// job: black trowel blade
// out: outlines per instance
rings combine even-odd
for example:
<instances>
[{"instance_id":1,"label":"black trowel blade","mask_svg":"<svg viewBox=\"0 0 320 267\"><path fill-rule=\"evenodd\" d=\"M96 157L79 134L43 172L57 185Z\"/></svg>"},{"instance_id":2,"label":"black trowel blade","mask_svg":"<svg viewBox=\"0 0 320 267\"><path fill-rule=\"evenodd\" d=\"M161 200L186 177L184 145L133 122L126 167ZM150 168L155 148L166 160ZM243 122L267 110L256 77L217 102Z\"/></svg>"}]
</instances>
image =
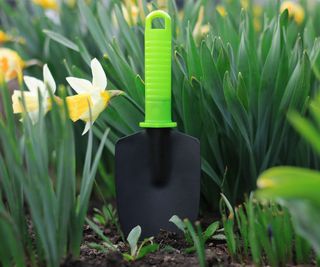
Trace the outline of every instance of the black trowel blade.
<instances>
[{"instance_id":1,"label":"black trowel blade","mask_svg":"<svg viewBox=\"0 0 320 267\"><path fill-rule=\"evenodd\" d=\"M142 229L142 237L148 237L156 235L162 229L176 232L177 228L168 220L174 215L178 215L182 219L187 218L192 221L196 220L198 213L200 194L200 145L197 139L170 129L149 129L121 139L117 142L115 154L116 166L116 182L117 204L120 223L122 230L126 236L135 226L140 225ZM160 142L153 140L158 140L159 133L164 138L160 138Z\"/></svg>"}]
</instances>

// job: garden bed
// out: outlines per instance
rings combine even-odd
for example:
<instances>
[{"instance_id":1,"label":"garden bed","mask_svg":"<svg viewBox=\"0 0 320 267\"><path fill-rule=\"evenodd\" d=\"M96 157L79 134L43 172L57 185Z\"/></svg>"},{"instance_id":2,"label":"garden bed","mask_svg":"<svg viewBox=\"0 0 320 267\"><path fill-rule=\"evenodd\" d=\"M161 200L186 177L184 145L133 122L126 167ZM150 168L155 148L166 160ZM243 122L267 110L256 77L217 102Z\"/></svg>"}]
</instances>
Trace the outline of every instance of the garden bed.
<instances>
[{"instance_id":1,"label":"garden bed","mask_svg":"<svg viewBox=\"0 0 320 267\"><path fill-rule=\"evenodd\" d=\"M85 225L84 236L84 240L81 246L81 254L79 260L72 260L71 258L67 258L61 267L116 267L127 267L125 266L142 267L156 266L163 267L175 266L184 267L199 266L199 262L195 253L189 254L184 252L184 249L188 247L188 245L183 237L174 233L163 231L157 236L155 238L155 242L160 243L160 250L154 253L149 254L143 258L134 262L129 262L124 260L121 253L115 252L104 253L95 249L89 247L89 243L95 242L97 243L101 242L98 236L90 229L88 225ZM225 242L209 241L206 245L206 260L208 266L254 266L253 262L249 261L240 263L233 261L229 254L227 246ZM113 228L105 228L104 233L109 236L114 243L121 247L123 251L128 249L127 245L121 241L121 239L114 226ZM285 266L317 266L314 259L311 264L288 264Z\"/></svg>"},{"instance_id":2,"label":"garden bed","mask_svg":"<svg viewBox=\"0 0 320 267\"><path fill-rule=\"evenodd\" d=\"M75 261L71 259L67 259L61 267L92 267L115 266L186 266L199 266L197 255L193 253L191 254L184 253L183 250L188 247L184 238L174 233L163 231L157 236L155 238L155 242L160 243L160 250L154 253L149 254L142 259L132 262L125 261L120 253L111 252L106 254L95 249L90 248L88 244L92 242L100 243L100 239L86 224L84 234L84 241L81 247L81 252L80 259ZM207 262L209 266L213 266L222 264L223 266L231 265L231 259L227 251L226 243L208 242L206 249ZM103 231L111 238L111 240L124 250L128 250L126 246L122 241L115 228L107 228Z\"/></svg>"}]
</instances>

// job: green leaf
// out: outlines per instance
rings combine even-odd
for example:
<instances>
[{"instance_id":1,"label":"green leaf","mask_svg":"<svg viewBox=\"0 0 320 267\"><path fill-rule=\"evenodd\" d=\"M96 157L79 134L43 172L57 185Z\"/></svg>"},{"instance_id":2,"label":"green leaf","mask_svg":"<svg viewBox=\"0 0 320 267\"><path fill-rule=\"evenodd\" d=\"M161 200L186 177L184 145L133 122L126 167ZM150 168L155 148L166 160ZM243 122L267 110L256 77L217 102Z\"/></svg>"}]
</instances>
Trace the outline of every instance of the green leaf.
<instances>
[{"instance_id":1,"label":"green leaf","mask_svg":"<svg viewBox=\"0 0 320 267\"><path fill-rule=\"evenodd\" d=\"M126 261L133 261L134 259L134 257L127 253L123 253L122 255Z\"/></svg>"},{"instance_id":2,"label":"green leaf","mask_svg":"<svg viewBox=\"0 0 320 267\"><path fill-rule=\"evenodd\" d=\"M317 152L319 155L320 153L320 140L319 135L320 137L320 131L311 123L306 119L302 117L299 113L295 112L292 112L288 114L288 118L293 126L307 142L309 142L312 146Z\"/></svg>"},{"instance_id":3,"label":"green leaf","mask_svg":"<svg viewBox=\"0 0 320 267\"><path fill-rule=\"evenodd\" d=\"M138 226L134 227L130 232L127 238L128 244L129 242L131 252L131 256L135 257L137 255L135 255L137 251L138 247L137 246L139 239L141 235L141 228L138 224Z\"/></svg>"},{"instance_id":4,"label":"green leaf","mask_svg":"<svg viewBox=\"0 0 320 267\"><path fill-rule=\"evenodd\" d=\"M202 169L216 184L220 189L222 186L222 182L220 178L218 176L214 170L207 161L203 158L201 160L201 165Z\"/></svg>"},{"instance_id":5,"label":"green leaf","mask_svg":"<svg viewBox=\"0 0 320 267\"><path fill-rule=\"evenodd\" d=\"M104 54L106 50L107 43L104 37L104 34L97 20L92 12L85 2L83 0L79 0L81 1L78 1L78 6L81 14L85 19L85 21L94 40L99 48L101 53Z\"/></svg>"},{"instance_id":6,"label":"green leaf","mask_svg":"<svg viewBox=\"0 0 320 267\"><path fill-rule=\"evenodd\" d=\"M205 242L213 236L217 230L219 226L219 222L217 221L218 222L214 222L208 226L203 235L204 239Z\"/></svg>"},{"instance_id":7,"label":"green leaf","mask_svg":"<svg viewBox=\"0 0 320 267\"><path fill-rule=\"evenodd\" d=\"M201 227L199 222L196 222L195 224L196 228L196 232L190 221L186 219L184 222L192 238L194 245L195 249L196 249L199 262L199 264L201 267L205 267L206 265L205 249L204 244L205 243L203 238L202 233Z\"/></svg>"},{"instance_id":8,"label":"green leaf","mask_svg":"<svg viewBox=\"0 0 320 267\"><path fill-rule=\"evenodd\" d=\"M186 231L186 227L184 223L177 215L173 215L169 220L169 222L170 222L174 223L177 227L179 229L183 232L185 233Z\"/></svg>"},{"instance_id":9,"label":"green leaf","mask_svg":"<svg viewBox=\"0 0 320 267\"><path fill-rule=\"evenodd\" d=\"M77 52L79 52L80 51L78 46L70 40L67 38L56 32L54 32L50 30L43 30L44 33L51 39L63 45L68 48L69 48Z\"/></svg>"},{"instance_id":10,"label":"green leaf","mask_svg":"<svg viewBox=\"0 0 320 267\"><path fill-rule=\"evenodd\" d=\"M280 201L280 203L288 207L293 219L293 221L296 231L302 236L311 244L318 256L320 256L320 230L319 226L320 218L319 209L319 205L315 205L307 199L294 199L290 200Z\"/></svg>"},{"instance_id":11,"label":"green leaf","mask_svg":"<svg viewBox=\"0 0 320 267\"><path fill-rule=\"evenodd\" d=\"M159 248L159 244L154 243L152 244L151 244L144 246L140 249L139 253L136 258L136 259L140 259L146 256L147 254L152 253L158 250Z\"/></svg>"},{"instance_id":12,"label":"green leaf","mask_svg":"<svg viewBox=\"0 0 320 267\"><path fill-rule=\"evenodd\" d=\"M315 171L313 170L296 167L274 167L264 172L260 175L258 179L257 184L260 189L255 193L259 198L276 199L280 198L285 199L303 199L312 201L316 205L320 206L320 200L319 193L318 189L320 185L320 172Z\"/></svg>"},{"instance_id":13,"label":"green leaf","mask_svg":"<svg viewBox=\"0 0 320 267\"><path fill-rule=\"evenodd\" d=\"M87 218L86 217L86 221L90 227L104 242L107 246L107 248L112 250L116 250L116 248L113 244L110 239L106 237L101 229L93 222Z\"/></svg>"}]
</instances>

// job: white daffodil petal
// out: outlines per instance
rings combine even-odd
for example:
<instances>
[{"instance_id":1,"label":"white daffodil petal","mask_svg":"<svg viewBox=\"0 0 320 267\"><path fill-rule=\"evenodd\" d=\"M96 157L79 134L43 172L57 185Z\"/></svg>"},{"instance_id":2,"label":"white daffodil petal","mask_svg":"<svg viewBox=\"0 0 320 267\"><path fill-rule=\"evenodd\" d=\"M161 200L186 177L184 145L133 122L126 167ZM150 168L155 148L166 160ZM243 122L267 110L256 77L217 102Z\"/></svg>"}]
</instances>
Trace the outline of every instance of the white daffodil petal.
<instances>
[{"instance_id":1,"label":"white daffodil petal","mask_svg":"<svg viewBox=\"0 0 320 267\"><path fill-rule=\"evenodd\" d=\"M42 97L46 97L47 93L46 95L45 85L44 82L40 80L33 77L28 76L24 76L24 81L26 85L30 92L31 92L36 95L38 94L38 92L39 90Z\"/></svg>"},{"instance_id":2,"label":"white daffodil petal","mask_svg":"<svg viewBox=\"0 0 320 267\"><path fill-rule=\"evenodd\" d=\"M87 80L73 77L67 77L66 79L69 84L78 94L85 93L90 93L93 89L92 83Z\"/></svg>"},{"instance_id":3,"label":"white daffodil petal","mask_svg":"<svg viewBox=\"0 0 320 267\"><path fill-rule=\"evenodd\" d=\"M87 122L85 125L84 131L83 131L82 135L85 135L89 130L93 124L93 122L91 123L92 122Z\"/></svg>"},{"instance_id":4,"label":"white daffodil petal","mask_svg":"<svg viewBox=\"0 0 320 267\"><path fill-rule=\"evenodd\" d=\"M91 66L92 74L93 78L92 83L95 88L99 88L100 91L104 91L107 86L107 78L105 73L99 61L95 58L91 61Z\"/></svg>"},{"instance_id":5,"label":"white daffodil petal","mask_svg":"<svg viewBox=\"0 0 320 267\"><path fill-rule=\"evenodd\" d=\"M52 94L54 94L56 90L56 84L54 79L46 63L43 68L43 74L44 82L48 87L49 85L50 91L51 89Z\"/></svg>"}]
</instances>

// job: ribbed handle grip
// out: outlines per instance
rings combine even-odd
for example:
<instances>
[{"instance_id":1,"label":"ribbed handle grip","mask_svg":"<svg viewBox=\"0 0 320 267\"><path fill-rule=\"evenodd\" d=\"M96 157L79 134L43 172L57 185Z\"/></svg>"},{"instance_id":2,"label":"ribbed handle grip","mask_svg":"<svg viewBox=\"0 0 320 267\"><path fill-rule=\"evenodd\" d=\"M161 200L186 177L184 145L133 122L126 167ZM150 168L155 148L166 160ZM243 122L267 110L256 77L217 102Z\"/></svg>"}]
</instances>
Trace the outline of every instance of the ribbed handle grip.
<instances>
[{"instance_id":1,"label":"ribbed handle grip","mask_svg":"<svg viewBox=\"0 0 320 267\"><path fill-rule=\"evenodd\" d=\"M177 124L171 121L171 34L171 20L169 15L163 11L158 10L149 14L146 19L145 34L145 122L140 123L140 127L151 128L164 128L175 127ZM153 28L153 20L157 18L163 19L164 23L164 28Z\"/></svg>"}]
</instances>

